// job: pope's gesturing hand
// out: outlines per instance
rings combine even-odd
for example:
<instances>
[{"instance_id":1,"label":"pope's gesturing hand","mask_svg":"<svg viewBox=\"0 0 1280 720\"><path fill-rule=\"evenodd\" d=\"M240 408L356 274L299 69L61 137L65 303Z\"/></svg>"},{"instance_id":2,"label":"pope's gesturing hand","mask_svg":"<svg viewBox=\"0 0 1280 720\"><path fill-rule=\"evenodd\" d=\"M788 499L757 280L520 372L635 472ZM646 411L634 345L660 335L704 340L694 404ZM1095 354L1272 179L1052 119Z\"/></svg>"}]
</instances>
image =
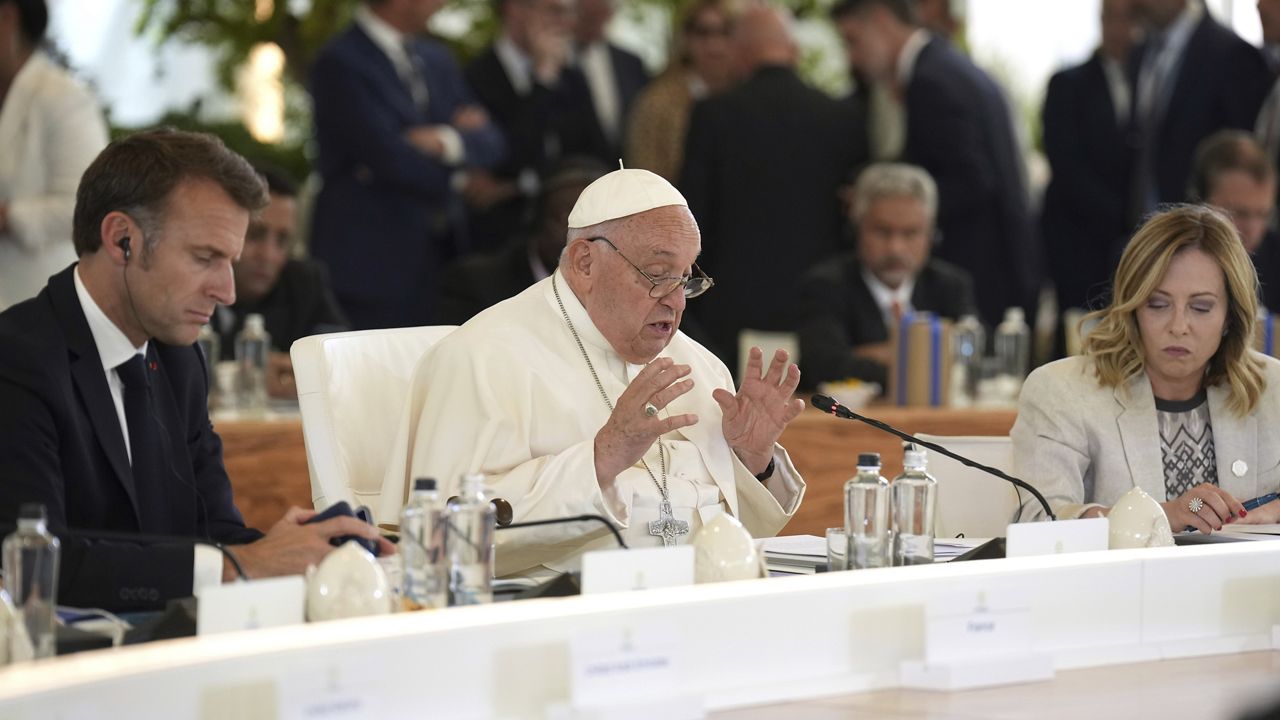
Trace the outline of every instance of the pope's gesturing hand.
<instances>
[{"instance_id":1,"label":"pope's gesturing hand","mask_svg":"<svg viewBox=\"0 0 1280 720\"><path fill-rule=\"evenodd\" d=\"M749 471L757 475L765 471L773 457L774 447L786 425L804 410L804 402L800 399L793 399L800 377L799 367L789 363L789 357L785 350L776 350L767 373L762 376L762 351L756 346L750 350L745 376L736 395L724 389L715 389L713 396L723 411L722 425L725 439Z\"/></svg>"},{"instance_id":2,"label":"pope's gesturing hand","mask_svg":"<svg viewBox=\"0 0 1280 720\"><path fill-rule=\"evenodd\" d=\"M676 398L690 391L694 384L692 379L681 379L690 374L689 365L677 365L671 358L661 357L648 364L633 380L618 399L608 420L596 435L594 442L596 478L602 488L610 487L619 473L635 464L652 448L659 437L667 432L695 424L699 420L695 414L681 414L663 418L657 413Z\"/></svg>"}]
</instances>

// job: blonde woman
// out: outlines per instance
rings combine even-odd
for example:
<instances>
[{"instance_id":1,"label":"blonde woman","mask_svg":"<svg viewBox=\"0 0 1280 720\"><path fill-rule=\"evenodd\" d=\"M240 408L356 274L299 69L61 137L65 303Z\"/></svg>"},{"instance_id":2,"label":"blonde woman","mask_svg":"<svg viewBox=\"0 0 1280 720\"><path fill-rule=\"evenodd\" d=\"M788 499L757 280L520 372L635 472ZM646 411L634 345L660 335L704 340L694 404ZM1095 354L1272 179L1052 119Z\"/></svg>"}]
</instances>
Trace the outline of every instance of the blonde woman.
<instances>
[{"instance_id":1,"label":"blonde woman","mask_svg":"<svg viewBox=\"0 0 1280 720\"><path fill-rule=\"evenodd\" d=\"M1151 217L1128 243L1116 271L1111 305L1090 315L1099 323L1086 339L1083 355L1054 362L1033 372L1024 386L1012 435L1015 473L1040 488L1060 518L1104 516L1123 494L1137 485L1161 503L1175 531L1191 526L1207 534L1233 522L1280 522L1280 503L1273 500L1248 511L1242 503L1277 492L1280 475L1280 362L1252 350L1258 304L1256 273L1231 221L1206 206L1175 206ZM1027 503L1023 519L1038 516L1039 508Z\"/></svg>"}]
</instances>

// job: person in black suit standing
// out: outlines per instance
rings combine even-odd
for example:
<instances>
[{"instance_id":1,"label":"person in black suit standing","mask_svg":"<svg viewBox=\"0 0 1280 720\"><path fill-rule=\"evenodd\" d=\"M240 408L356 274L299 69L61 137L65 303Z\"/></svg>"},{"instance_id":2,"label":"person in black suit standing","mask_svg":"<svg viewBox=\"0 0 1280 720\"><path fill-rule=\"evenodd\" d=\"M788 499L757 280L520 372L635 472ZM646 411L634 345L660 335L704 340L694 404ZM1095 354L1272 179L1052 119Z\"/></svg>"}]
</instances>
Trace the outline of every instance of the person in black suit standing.
<instances>
[{"instance_id":1,"label":"person in black suit standing","mask_svg":"<svg viewBox=\"0 0 1280 720\"><path fill-rule=\"evenodd\" d=\"M1075 308L1092 309L1105 290L1130 226L1126 209L1132 159L1127 134L1131 111L1132 91L1126 69L1136 30L1131 0L1103 0L1101 14L1101 45L1085 63L1055 73L1050 80L1042 112L1044 149L1053 174L1044 195L1040 227L1046 250L1048 273L1054 283L1059 311Z\"/></svg>"},{"instance_id":2,"label":"person in black suit standing","mask_svg":"<svg viewBox=\"0 0 1280 720\"><path fill-rule=\"evenodd\" d=\"M866 155L864 134L851 107L807 85L794 70L797 53L787 17L761 4L747 9L735 25L733 40L738 67L745 79L738 87L694 105L686 143L686 154L680 187L701 227L704 268L717 279L717 293L708 295L696 308L696 319L711 341L709 345L731 368L737 368L738 334L742 330L793 331L786 305L779 301L808 267L839 249L843 219L837 190Z\"/></svg>"},{"instance_id":3,"label":"person in black suit standing","mask_svg":"<svg viewBox=\"0 0 1280 720\"><path fill-rule=\"evenodd\" d=\"M1214 19L1199 0L1135 0L1135 7L1146 26L1148 36L1136 52L1130 71L1136 79L1133 109L1133 123L1137 152L1131 192L1130 218L1134 224L1161 203L1178 202L1185 194L1196 146L1212 133L1222 128L1253 129L1272 77L1261 53Z\"/></svg>"},{"instance_id":4,"label":"person in black suit standing","mask_svg":"<svg viewBox=\"0 0 1280 720\"><path fill-rule=\"evenodd\" d=\"M626 137L626 124L634 100L650 79L640 57L609 41L605 36L605 28L615 14L617 0L578 0L574 30L577 65L588 87L596 132L608 154L600 160L614 166L622 155L623 142Z\"/></svg>"},{"instance_id":5,"label":"person in black suit standing","mask_svg":"<svg viewBox=\"0 0 1280 720\"><path fill-rule=\"evenodd\" d=\"M888 365L893 359L889 328L907 313L928 311L953 320L976 313L972 279L964 270L930 255L938 203L937 186L921 167L883 162L865 168L855 184L851 216L857 235L855 251L824 260L808 271L793 307L800 338L800 359L804 383L811 388L822 382L856 378L886 386Z\"/></svg>"},{"instance_id":6,"label":"person in black suit standing","mask_svg":"<svg viewBox=\"0 0 1280 720\"><path fill-rule=\"evenodd\" d=\"M989 326L999 323L1008 307L1019 306L1032 318L1039 290L1040 260L1030 217L1024 169L1013 126L1011 110L996 83L951 44L917 25L912 0L841 0L831 13L848 51L851 65L870 78L890 85L902 97L907 120L902 161L924 167L939 185L939 205L937 222L941 237L935 254L966 269L974 277L981 318Z\"/></svg>"},{"instance_id":7,"label":"person in black suit standing","mask_svg":"<svg viewBox=\"0 0 1280 720\"><path fill-rule=\"evenodd\" d=\"M568 232L568 216L582 191L592 182L608 172L608 168L592 158L574 157L562 160L550 174L540 190L534 221L527 230L510 239L498 252L464 257L447 270L444 276L440 309L436 319L437 324L460 325L485 309L515 295L548 276L558 265Z\"/></svg>"},{"instance_id":8,"label":"person in black suit standing","mask_svg":"<svg viewBox=\"0 0 1280 720\"><path fill-rule=\"evenodd\" d=\"M207 405L208 367L195 339L217 305L235 302L232 262L240 254L251 215L266 204L265 186L247 163L211 136L161 129L126 137L110 144L83 174L77 193L72 232L79 261L53 277L38 296L0 313L0 500L0 522L13 524L23 503L40 503L46 507L51 531L63 540L58 599L63 604L121 611L159 608L169 599L191 595L196 587L235 577L217 551L188 543L140 544L88 540L65 530L160 534L230 544L250 578L299 573L331 551L328 539L349 534L376 539L377 530L350 517L303 525L314 513L294 507L265 535L243 526L223 464L220 439L210 424Z\"/></svg>"},{"instance_id":9,"label":"person in black suit standing","mask_svg":"<svg viewBox=\"0 0 1280 720\"><path fill-rule=\"evenodd\" d=\"M464 69L466 80L507 140L507 157L489 172L471 172L465 192L471 210L472 228L482 250L492 250L519 231L528 221L543 178L557 160L568 155L587 155L608 162L617 162L596 124L590 92L583 75L573 62L573 31L575 15L573 0L497 0L503 30L493 44Z\"/></svg>"}]
</instances>

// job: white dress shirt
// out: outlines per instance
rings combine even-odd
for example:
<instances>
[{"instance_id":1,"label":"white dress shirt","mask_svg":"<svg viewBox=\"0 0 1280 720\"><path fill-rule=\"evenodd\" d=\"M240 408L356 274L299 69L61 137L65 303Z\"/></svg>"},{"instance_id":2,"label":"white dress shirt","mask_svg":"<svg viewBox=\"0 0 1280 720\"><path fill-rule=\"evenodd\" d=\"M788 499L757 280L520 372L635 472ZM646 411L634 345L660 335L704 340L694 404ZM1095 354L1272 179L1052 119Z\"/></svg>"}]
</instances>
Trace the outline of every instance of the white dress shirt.
<instances>
[{"instance_id":1,"label":"white dress shirt","mask_svg":"<svg viewBox=\"0 0 1280 720\"><path fill-rule=\"evenodd\" d=\"M617 143L621 127L621 101L607 42L600 40L580 50L578 62L589 89L596 116L607 139L612 143Z\"/></svg>"},{"instance_id":2,"label":"white dress shirt","mask_svg":"<svg viewBox=\"0 0 1280 720\"><path fill-rule=\"evenodd\" d=\"M910 302L914 287L914 277L909 277L897 288L892 288L882 282L865 266L861 270L863 279L874 300L882 313L886 329L894 327L899 319L894 316L893 306L895 301L902 316L915 311Z\"/></svg>"},{"instance_id":3,"label":"white dress shirt","mask_svg":"<svg viewBox=\"0 0 1280 720\"><path fill-rule=\"evenodd\" d=\"M73 274L75 290L100 358L130 462L132 462L130 439L123 398L123 382L115 368L127 361L135 355L146 355L148 343L144 342L142 346L133 346L126 335L109 319L89 293L82 280L79 266ZM203 586L220 584L222 575L222 555L217 549L203 545L194 545L193 562L193 594Z\"/></svg>"}]
</instances>

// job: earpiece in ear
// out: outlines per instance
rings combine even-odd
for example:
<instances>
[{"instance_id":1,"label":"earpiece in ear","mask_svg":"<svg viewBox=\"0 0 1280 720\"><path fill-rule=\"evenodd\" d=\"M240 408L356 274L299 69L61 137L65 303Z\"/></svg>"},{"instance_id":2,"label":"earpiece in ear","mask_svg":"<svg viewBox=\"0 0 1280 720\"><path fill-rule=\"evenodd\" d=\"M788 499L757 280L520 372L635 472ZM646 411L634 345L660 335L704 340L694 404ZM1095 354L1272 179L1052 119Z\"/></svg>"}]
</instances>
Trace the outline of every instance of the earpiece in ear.
<instances>
[{"instance_id":1,"label":"earpiece in ear","mask_svg":"<svg viewBox=\"0 0 1280 720\"><path fill-rule=\"evenodd\" d=\"M125 236L119 240L118 245L122 250L125 262L127 263L131 258L131 239L127 236Z\"/></svg>"}]
</instances>

